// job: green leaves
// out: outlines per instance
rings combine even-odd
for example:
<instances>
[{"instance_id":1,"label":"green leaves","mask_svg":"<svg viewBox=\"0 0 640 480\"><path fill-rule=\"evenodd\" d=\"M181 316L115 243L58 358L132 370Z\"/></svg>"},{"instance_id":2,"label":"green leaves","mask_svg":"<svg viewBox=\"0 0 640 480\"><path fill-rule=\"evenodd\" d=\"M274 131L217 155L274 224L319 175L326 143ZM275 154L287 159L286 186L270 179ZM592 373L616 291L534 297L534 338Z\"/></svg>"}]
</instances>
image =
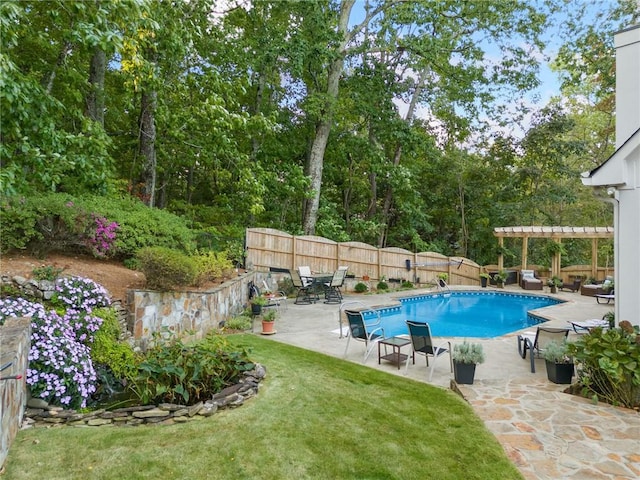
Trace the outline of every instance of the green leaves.
<instances>
[{"instance_id":1,"label":"green leaves","mask_svg":"<svg viewBox=\"0 0 640 480\"><path fill-rule=\"evenodd\" d=\"M580 382L590 394L596 395L613 404L632 408L637 407L640 396L640 344L637 340L639 333L632 328L627 331L622 328L612 328L605 330L598 328L592 330L589 334L583 335L574 343L569 345L569 352L575 357L579 367L578 371Z\"/></svg>"},{"instance_id":2,"label":"green leaves","mask_svg":"<svg viewBox=\"0 0 640 480\"><path fill-rule=\"evenodd\" d=\"M143 403L158 402L169 402L185 404L192 404L209 399L225 387L236 382L241 373L253 369L254 365L248 358L246 350L234 347L223 337L211 331L204 339L187 345L179 338L165 332L154 337L154 346L147 351L144 361L139 364L138 375L133 382L132 389Z\"/></svg>"}]
</instances>

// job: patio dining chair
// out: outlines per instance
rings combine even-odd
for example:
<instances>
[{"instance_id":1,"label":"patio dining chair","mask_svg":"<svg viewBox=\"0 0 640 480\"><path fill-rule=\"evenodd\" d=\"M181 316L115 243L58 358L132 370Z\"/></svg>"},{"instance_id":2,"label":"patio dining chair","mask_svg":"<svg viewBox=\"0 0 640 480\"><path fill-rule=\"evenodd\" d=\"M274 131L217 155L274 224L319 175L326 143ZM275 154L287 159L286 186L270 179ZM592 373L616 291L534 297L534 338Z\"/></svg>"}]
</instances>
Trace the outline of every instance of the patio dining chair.
<instances>
[{"instance_id":1,"label":"patio dining chair","mask_svg":"<svg viewBox=\"0 0 640 480\"><path fill-rule=\"evenodd\" d=\"M298 272L292 269L291 273L291 277L293 286L297 289L297 293L296 298L294 302L296 304L308 304L315 303L318 299L317 295L312 287L312 284L306 285L303 282Z\"/></svg>"},{"instance_id":2,"label":"patio dining chair","mask_svg":"<svg viewBox=\"0 0 640 480\"><path fill-rule=\"evenodd\" d=\"M308 266L299 266L297 270L298 273L301 279L304 286L310 286L313 282L314 281L312 272L310 267Z\"/></svg>"},{"instance_id":3,"label":"patio dining chair","mask_svg":"<svg viewBox=\"0 0 640 480\"><path fill-rule=\"evenodd\" d=\"M347 270L338 268L340 269L335 271L330 282L324 284L325 299L324 303L330 304L333 303L342 303L343 297L340 288L343 286Z\"/></svg>"},{"instance_id":4,"label":"patio dining chair","mask_svg":"<svg viewBox=\"0 0 640 480\"><path fill-rule=\"evenodd\" d=\"M365 322L364 311L348 310L344 310L348 323L347 342L344 353L343 358L346 358L347 353L351 339L364 342L365 348L363 363L365 363L368 357L376 346L379 341L385 338L384 330L381 324L381 319L378 313L376 321Z\"/></svg>"},{"instance_id":5,"label":"patio dining chair","mask_svg":"<svg viewBox=\"0 0 640 480\"><path fill-rule=\"evenodd\" d=\"M521 357L525 360L528 349L530 352L531 372L535 374L535 366L534 357L542 355L547 345L552 342L561 343L565 341L569 332L569 328L538 327L535 332L528 331L519 334L517 338L518 346L518 351Z\"/></svg>"},{"instance_id":6,"label":"patio dining chair","mask_svg":"<svg viewBox=\"0 0 640 480\"><path fill-rule=\"evenodd\" d=\"M433 358L432 364L428 378L430 382L435 368L436 361L442 354L448 354L451 372L453 369L453 365L451 355L451 343L447 341L437 345L433 341L429 324L425 322L418 322L407 320L406 322L409 332L412 348L412 361L415 365L415 354L425 355L427 369L429 366L429 357ZM409 362L407 358L405 369L405 375L408 370Z\"/></svg>"}]
</instances>

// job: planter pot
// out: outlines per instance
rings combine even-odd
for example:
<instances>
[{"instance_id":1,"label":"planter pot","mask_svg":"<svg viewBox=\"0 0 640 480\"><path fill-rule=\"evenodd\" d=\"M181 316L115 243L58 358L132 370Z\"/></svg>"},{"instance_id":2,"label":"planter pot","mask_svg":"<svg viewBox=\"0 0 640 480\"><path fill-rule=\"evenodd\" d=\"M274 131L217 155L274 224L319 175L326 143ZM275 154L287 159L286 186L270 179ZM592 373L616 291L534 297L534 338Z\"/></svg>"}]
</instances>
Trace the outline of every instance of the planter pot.
<instances>
[{"instance_id":1,"label":"planter pot","mask_svg":"<svg viewBox=\"0 0 640 480\"><path fill-rule=\"evenodd\" d=\"M262 305L256 304L251 304L251 310L253 315L256 316L260 315L262 311Z\"/></svg>"},{"instance_id":2,"label":"planter pot","mask_svg":"<svg viewBox=\"0 0 640 480\"><path fill-rule=\"evenodd\" d=\"M276 333L275 328L275 322L271 321L262 321L262 332L260 332L264 335L269 335L274 334Z\"/></svg>"},{"instance_id":3,"label":"planter pot","mask_svg":"<svg viewBox=\"0 0 640 480\"><path fill-rule=\"evenodd\" d=\"M504 283L502 282L497 282L496 284L497 288L504 288Z\"/></svg>"},{"instance_id":4,"label":"planter pot","mask_svg":"<svg viewBox=\"0 0 640 480\"><path fill-rule=\"evenodd\" d=\"M557 363L549 361L545 361L546 365L547 373L548 380L554 383L559 384L571 384L571 380L574 372L574 363Z\"/></svg>"},{"instance_id":5,"label":"planter pot","mask_svg":"<svg viewBox=\"0 0 640 480\"><path fill-rule=\"evenodd\" d=\"M454 370L454 376L456 383L461 384L473 384L476 366L476 364L472 363L460 363L453 360Z\"/></svg>"},{"instance_id":6,"label":"planter pot","mask_svg":"<svg viewBox=\"0 0 640 480\"><path fill-rule=\"evenodd\" d=\"M557 293L557 287L555 286L551 286L550 289L550 293Z\"/></svg>"},{"instance_id":7,"label":"planter pot","mask_svg":"<svg viewBox=\"0 0 640 480\"><path fill-rule=\"evenodd\" d=\"M440 287L446 287L446 282L444 280L440 279L438 280Z\"/></svg>"},{"instance_id":8,"label":"planter pot","mask_svg":"<svg viewBox=\"0 0 640 480\"><path fill-rule=\"evenodd\" d=\"M484 277L481 277L481 286L482 288L486 288L487 287L488 279Z\"/></svg>"}]
</instances>

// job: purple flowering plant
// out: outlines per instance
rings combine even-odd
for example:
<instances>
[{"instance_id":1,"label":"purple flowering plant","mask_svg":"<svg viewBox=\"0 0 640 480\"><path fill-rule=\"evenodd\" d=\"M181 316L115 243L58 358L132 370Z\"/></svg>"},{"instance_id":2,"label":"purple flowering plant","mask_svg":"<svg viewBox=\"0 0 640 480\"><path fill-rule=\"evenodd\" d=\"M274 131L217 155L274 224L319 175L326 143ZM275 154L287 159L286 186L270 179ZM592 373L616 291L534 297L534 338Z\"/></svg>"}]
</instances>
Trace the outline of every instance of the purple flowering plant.
<instances>
[{"instance_id":1,"label":"purple flowering plant","mask_svg":"<svg viewBox=\"0 0 640 480\"><path fill-rule=\"evenodd\" d=\"M88 401L96 390L97 378L91 359L90 346L93 342L94 334L101 327L102 319L92 314L93 309L110 306L110 301L106 289L92 280L80 277L59 278L56 285L56 291L52 304L59 307L59 311L46 309L42 304L28 301L22 298L0 298L0 320L9 317L30 317L32 330L26 381L33 397L41 398L50 403L69 408L86 407Z\"/></svg>"},{"instance_id":2,"label":"purple flowering plant","mask_svg":"<svg viewBox=\"0 0 640 480\"><path fill-rule=\"evenodd\" d=\"M89 312L96 308L105 307L110 306L110 299L107 290L101 285L88 278L75 276L59 278L56 282L55 293L52 300L54 304L58 304Z\"/></svg>"},{"instance_id":3,"label":"purple flowering plant","mask_svg":"<svg viewBox=\"0 0 640 480\"><path fill-rule=\"evenodd\" d=\"M94 225L89 227L90 231L87 235L87 243L94 255L101 257L106 257L113 247L116 239L116 233L119 227L118 223L114 222L109 222L105 217L95 214L90 214Z\"/></svg>"}]
</instances>

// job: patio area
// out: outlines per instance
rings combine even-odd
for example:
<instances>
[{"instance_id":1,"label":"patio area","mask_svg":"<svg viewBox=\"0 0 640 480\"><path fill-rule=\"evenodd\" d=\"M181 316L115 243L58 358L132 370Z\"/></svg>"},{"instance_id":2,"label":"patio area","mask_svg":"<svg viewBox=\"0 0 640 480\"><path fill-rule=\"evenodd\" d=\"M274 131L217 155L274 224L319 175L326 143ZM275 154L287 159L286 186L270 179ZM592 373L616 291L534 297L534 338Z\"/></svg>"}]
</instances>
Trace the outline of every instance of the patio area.
<instances>
[{"instance_id":1,"label":"patio area","mask_svg":"<svg viewBox=\"0 0 640 480\"><path fill-rule=\"evenodd\" d=\"M527 480L566 479L637 479L640 475L640 415L632 410L614 407L602 403L595 405L588 400L563 393L566 386L553 384L547 380L544 360L536 359L536 373L531 373L529 357L525 361L517 354L517 331L494 339L473 339L484 345L486 361L477 367L474 385L459 385L458 390L502 445L508 455ZM295 305L291 300L286 308L281 308L276 325L277 333L266 338L341 358L348 339L339 337L339 304L328 305L321 302L310 305ZM570 292L562 292L551 296L568 301L562 304L534 311L538 315L550 320L546 325L570 328L569 321L600 318L613 309L612 305L598 304L594 298ZM423 293L428 289L382 294L365 295L347 294L344 301L358 300L372 307L398 303L395 298ZM439 360L430 384L449 389L453 379L446 361ZM383 360L379 366L375 349L366 362L366 366L402 376L405 369ZM409 365L407 377L427 383L428 374L423 358L418 357L415 365ZM364 345L360 342L350 342L346 361L362 363ZM505 291L531 294L514 285ZM575 333L571 332L569 339L575 338ZM260 331L256 321L255 332ZM449 339L458 343L462 339Z\"/></svg>"}]
</instances>

